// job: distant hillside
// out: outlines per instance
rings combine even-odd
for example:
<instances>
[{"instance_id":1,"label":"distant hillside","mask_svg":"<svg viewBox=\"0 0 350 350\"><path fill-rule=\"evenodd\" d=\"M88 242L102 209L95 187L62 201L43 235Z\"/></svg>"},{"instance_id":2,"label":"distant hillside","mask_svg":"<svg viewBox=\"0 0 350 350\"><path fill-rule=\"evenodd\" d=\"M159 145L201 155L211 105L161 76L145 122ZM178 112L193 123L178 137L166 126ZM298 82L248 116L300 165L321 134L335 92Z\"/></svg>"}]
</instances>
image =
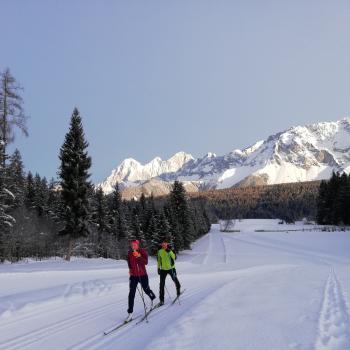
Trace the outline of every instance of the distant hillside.
<instances>
[{"instance_id":1,"label":"distant hillside","mask_svg":"<svg viewBox=\"0 0 350 350\"><path fill-rule=\"evenodd\" d=\"M318 193L320 181L315 181L311 182L296 183L243 187L192 193L188 194L193 201L204 201L212 221L214 221L220 218L277 218L291 221L301 219L306 217L314 220L316 213L316 200Z\"/></svg>"}]
</instances>

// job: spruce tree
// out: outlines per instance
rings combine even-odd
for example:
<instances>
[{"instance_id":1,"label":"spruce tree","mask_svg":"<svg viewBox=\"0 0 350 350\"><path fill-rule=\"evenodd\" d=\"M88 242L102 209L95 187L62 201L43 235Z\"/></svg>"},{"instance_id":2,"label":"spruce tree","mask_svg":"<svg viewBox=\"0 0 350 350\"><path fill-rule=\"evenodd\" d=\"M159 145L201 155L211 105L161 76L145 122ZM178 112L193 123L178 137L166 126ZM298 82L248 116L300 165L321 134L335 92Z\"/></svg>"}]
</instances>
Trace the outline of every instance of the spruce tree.
<instances>
[{"instance_id":1,"label":"spruce tree","mask_svg":"<svg viewBox=\"0 0 350 350\"><path fill-rule=\"evenodd\" d=\"M343 205L343 220L345 225L350 225L350 173L347 178L347 181L344 188Z\"/></svg>"},{"instance_id":2,"label":"spruce tree","mask_svg":"<svg viewBox=\"0 0 350 350\"><path fill-rule=\"evenodd\" d=\"M128 228L125 212L125 209L123 203L120 190L119 188L119 184L117 183L111 196L111 228L116 240L116 257L119 259L124 256L127 250L128 245L128 241L130 238L129 226Z\"/></svg>"},{"instance_id":3,"label":"spruce tree","mask_svg":"<svg viewBox=\"0 0 350 350\"><path fill-rule=\"evenodd\" d=\"M322 181L320 185L317 201L317 213L316 217L319 224L337 225L350 225L350 176L345 174L333 173L331 178L327 181Z\"/></svg>"},{"instance_id":4,"label":"spruce tree","mask_svg":"<svg viewBox=\"0 0 350 350\"><path fill-rule=\"evenodd\" d=\"M34 209L35 205L35 195L36 197L35 189L34 178L31 172L32 171L29 171L26 178L25 200L25 203L28 209Z\"/></svg>"},{"instance_id":5,"label":"spruce tree","mask_svg":"<svg viewBox=\"0 0 350 350\"><path fill-rule=\"evenodd\" d=\"M92 216L92 221L95 226L97 234L96 245L97 243L97 251L98 255L107 258L107 248L110 242L109 237L111 230L109 216L109 212L106 198L103 191L100 186L94 193L94 198Z\"/></svg>"},{"instance_id":6,"label":"spruce tree","mask_svg":"<svg viewBox=\"0 0 350 350\"><path fill-rule=\"evenodd\" d=\"M176 218L175 211L171 209L170 200L168 200L168 201L164 206L163 211L168 223L169 223L170 231L170 236L172 241L171 244L173 248L175 251L179 251L183 245L183 243L180 236L180 224Z\"/></svg>"},{"instance_id":7,"label":"spruce tree","mask_svg":"<svg viewBox=\"0 0 350 350\"><path fill-rule=\"evenodd\" d=\"M154 232L153 233L154 227L154 225L152 228L151 224L151 220L153 220L156 213L155 205L153 195L146 200L143 217L142 229L144 233L145 239L147 243L147 249L150 246ZM154 224L153 222L152 225Z\"/></svg>"},{"instance_id":8,"label":"spruce tree","mask_svg":"<svg viewBox=\"0 0 350 350\"><path fill-rule=\"evenodd\" d=\"M141 222L140 221L139 210L136 209L138 208L134 208L130 210L130 220L131 238L139 240L141 244L141 246L146 247L147 245Z\"/></svg>"},{"instance_id":9,"label":"spruce tree","mask_svg":"<svg viewBox=\"0 0 350 350\"><path fill-rule=\"evenodd\" d=\"M149 222L149 227L148 246L149 252L154 255L157 253L161 239L161 235L159 217L156 212L153 212Z\"/></svg>"},{"instance_id":10,"label":"spruce tree","mask_svg":"<svg viewBox=\"0 0 350 350\"><path fill-rule=\"evenodd\" d=\"M140 197L139 203L140 201L140 207L141 211L144 211L146 209L147 201L144 193L142 193Z\"/></svg>"},{"instance_id":11,"label":"spruce tree","mask_svg":"<svg viewBox=\"0 0 350 350\"><path fill-rule=\"evenodd\" d=\"M70 259L74 240L82 237L86 237L89 233L89 210L88 195L91 185L89 181L89 170L91 166L91 159L87 154L88 143L85 139L82 122L78 109L75 108L71 118L69 130L65 137L65 140L61 148L59 157L61 162L59 171L62 199L64 207L63 217L64 227L59 233L69 237L68 249L66 258L69 262Z\"/></svg>"},{"instance_id":12,"label":"spruce tree","mask_svg":"<svg viewBox=\"0 0 350 350\"><path fill-rule=\"evenodd\" d=\"M341 178L339 173L337 172L333 172L332 176L329 182L328 193L328 206L330 209L330 217L328 221L329 224L336 225L339 223L340 219L340 215L338 205L340 191L341 185Z\"/></svg>"},{"instance_id":13,"label":"spruce tree","mask_svg":"<svg viewBox=\"0 0 350 350\"><path fill-rule=\"evenodd\" d=\"M9 189L13 194L15 198L14 201L14 207L17 208L22 206L24 202L25 196L25 182L24 167L21 155L17 148L12 155L9 160L8 170L9 178Z\"/></svg>"},{"instance_id":14,"label":"spruce tree","mask_svg":"<svg viewBox=\"0 0 350 350\"><path fill-rule=\"evenodd\" d=\"M339 176L339 187L338 192L335 199L335 220L337 224L340 224L345 225L347 221L347 205L349 193L348 184L348 178L347 174L343 173Z\"/></svg>"},{"instance_id":15,"label":"spruce tree","mask_svg":"<svg viewBox=\"0 0 350 350\"><path fill-rule=\"evenodd\" d=\"M205 208L202 203L192 202L190 204L190 209L192 217L192 221L194 226L195 239L199 238L210 230L210 222L206 212Z\"/></svg>"},{"instance_id":16,"label":"spruce tree","mask_svg":"<svg viewBox=\"0 0 350 350\"><path fill-rule=\"evenodd\" d=\"M168 220L163 209L162 209L158 215L157 218L158 218L157 225L157 230L152 239L152 247L155 253L158 251L163 240L166 240L173 248L173 238L171 234L171 228Z\"/></svg>"},{"instance_id":17,"label":"spruce tree","mask_svg":"<svg viewBox=\"0 0 350 350\"><path fill-rule=\"evenodd\" d=\"M34 178L34 194L33 205L33 209L35 209L39 217L43 216L46 210L47 192L48 191L46 178L41 179L40 175L37 173Z\"/></svg>"},{"instance_id":18,"label":"spruce tree","mask_svg":"<svg viewBox=\"0 0 350 350\"><path fill-rule=\"evenodd\" d=\"M350 193L349 178L346 173L341 173L343 174L338 174L338 190L333 199L334 201L334 224L347 225L349 222L349 215Z\"/></svg>"},{"instance_id":19,"label":"spruce tree","mask_svg":"<svg viewBox=\"0 0 350 350\"><path fill-rule=\"evenodd\" d=\"M317 211L316 220L318 224L326 224L329 213L330 208L327 208L328 198L328 185L327 181L323 180L320 185L319 190L319 192L317 200Z\"/></svg>"},{"instance_id":20,"label":"spruce tree","mask_svg":"<svg viewBox=\"0 0 350 350\"><path fill-rule=\"evenodd\" d=\"M49 183L48 187L47 208L48 215L52 221L59 225L61 224L61 220L63 211L63 206L61 198L61 192L58 188L58 186L57 181L53 178L52 178Z\"/></svg>"},{"instance_id":21,"label":"spruce tree","mask_svg":"<svg viewBox=\"0 0 350 350\"><path fill-rule=\"evenodd\" d=\"M188 204L185 190L183 185L180 181L175 181L171 192L169 198L169 211L170 217L169 219L172 227L174 238L174 242L176 250L189 249L191 243L194 239L194 232L193 223L191 217L190 209Z\"/></svg>"}]
</instances>

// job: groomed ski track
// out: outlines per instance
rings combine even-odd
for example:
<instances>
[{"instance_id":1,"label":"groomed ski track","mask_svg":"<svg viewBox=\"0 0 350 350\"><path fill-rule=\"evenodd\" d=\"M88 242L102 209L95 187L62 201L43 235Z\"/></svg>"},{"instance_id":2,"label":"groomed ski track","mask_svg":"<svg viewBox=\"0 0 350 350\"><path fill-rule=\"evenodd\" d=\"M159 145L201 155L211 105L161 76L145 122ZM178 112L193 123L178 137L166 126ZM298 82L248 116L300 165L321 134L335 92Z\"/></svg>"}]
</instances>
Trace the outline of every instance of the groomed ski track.
<instances>
[{"instance_id":1,"label":"groomed ski track","mask_svg":"<svg viewBox=\"0 0 350 350\"><path fill-rule=\"evenodd\" d=\"M75 349L162 349L165 341L173 349L201 349L232 348L242 350L350 350L350 336L349 332L350 252L346 255L346 248L350 246L349 233L334 233L334 238L330 237L331 233L259 233L253 232L221 233L215 224L210 233L197 241L192 250L182 253L177 262L179 279L186 291L181 297L181 304L172 304L167 297L165 306L156 310L149 315L149 323L144 322L138 325L134 322L107 336L102 333L125 318L128 287L127 270L123 263L113 263L84 270L81 265L65 270L67 266L42 271L38 268L28 271L21 267L0 271L0 283L10 282L6 290L0 293L0 350L35 349ZM151 287L158 295L158 279L154 260L148 266ZM137 299L135 307L135 316L143 313L142 303ZM31 283L28 291L14 288L22 282ZM175 294L173 286L169 278L166 283L171 294ZM331 243L333 239L339 239L339 245ZM51 279L46 285L43 278Z\"/></svg>"}]
</instances>

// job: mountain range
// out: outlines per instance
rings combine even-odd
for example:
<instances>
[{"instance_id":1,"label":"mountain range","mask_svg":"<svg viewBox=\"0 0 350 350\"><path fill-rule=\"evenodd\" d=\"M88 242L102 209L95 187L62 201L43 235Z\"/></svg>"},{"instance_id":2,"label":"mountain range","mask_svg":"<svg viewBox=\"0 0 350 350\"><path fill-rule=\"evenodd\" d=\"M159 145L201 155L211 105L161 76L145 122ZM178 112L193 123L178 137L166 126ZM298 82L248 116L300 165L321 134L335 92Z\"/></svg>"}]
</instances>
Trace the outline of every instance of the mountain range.
<instances>
[{"instance_id":1,"label":"mountain range","mask_svg":"<svg viewBox=\"0 0 350 350\"><path fill-rule=\"evenodd\" d=\"M309 181L329 178L333 170L350 173L350 118L345 118L338 121L317 123L304 126L296 126L270 136L266 140L262 140L244 149L236 149L224 155L217 155L213 153L207 153L204 157L196 158L189 153L179 152L167 160L157 157L148 163L144 165L132 158L125 159L111 174L105 181L98 185L108 194L112 191L117 182L122 187L124 198L140 197L141 193L159 195L167 194L174 180L181 180L188 191L198 191L210 189L221 189L236 186L245 186Z\"/></svg>"}]
</instances>

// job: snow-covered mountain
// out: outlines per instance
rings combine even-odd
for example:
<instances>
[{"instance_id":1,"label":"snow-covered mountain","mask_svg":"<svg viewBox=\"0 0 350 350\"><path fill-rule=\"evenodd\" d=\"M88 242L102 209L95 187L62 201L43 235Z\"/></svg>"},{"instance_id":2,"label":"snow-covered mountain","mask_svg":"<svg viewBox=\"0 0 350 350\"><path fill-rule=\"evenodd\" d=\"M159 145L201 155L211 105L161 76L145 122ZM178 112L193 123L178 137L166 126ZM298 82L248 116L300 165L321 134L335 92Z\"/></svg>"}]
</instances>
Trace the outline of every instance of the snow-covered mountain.
<instances>
[{"instance_id":1,"label":"snow-covered mountain","mask_svg":"<svg viewBox=\"0 0 350 350\"><path fill-rule=\"evenodd\" d=\"M325 122L302 126L293 127L285 131L272 135L265 140L257 142L253 145L242 150L237 149L219 157L211 152L200 158L195 158L189 154L182 152L176 154L165 162L157 157L145 166L132 159L125 160L101 185L106 194L110 192L117 181L125 187L145 186L150 181L156 180L160 183L169 183L177 179L191 185L190 189L227 188L234 186L286 183L291 182L307 181L330 178L332 170L350 172L350 117L334 122Z\"/></svg>"},{"instance_id":2,"label":"snow-covered mountain","mask_svg":"<svg viewBox=\"0 0 350 350\"><path fill-rule=\"evenodd\" d=\"M174 173L180 170L188 162L195 159L191 155L184 152L179 152L167 160L163 160L159 157L155 158L147 164L143 165L134 159L130 158L124 160L111 174L104 182L100 184L105 193L109 193L113 191L115 184L118 183L124 188L137 186L144 182L158 177L164 174Z\"/></svg>"}]
</instances>

